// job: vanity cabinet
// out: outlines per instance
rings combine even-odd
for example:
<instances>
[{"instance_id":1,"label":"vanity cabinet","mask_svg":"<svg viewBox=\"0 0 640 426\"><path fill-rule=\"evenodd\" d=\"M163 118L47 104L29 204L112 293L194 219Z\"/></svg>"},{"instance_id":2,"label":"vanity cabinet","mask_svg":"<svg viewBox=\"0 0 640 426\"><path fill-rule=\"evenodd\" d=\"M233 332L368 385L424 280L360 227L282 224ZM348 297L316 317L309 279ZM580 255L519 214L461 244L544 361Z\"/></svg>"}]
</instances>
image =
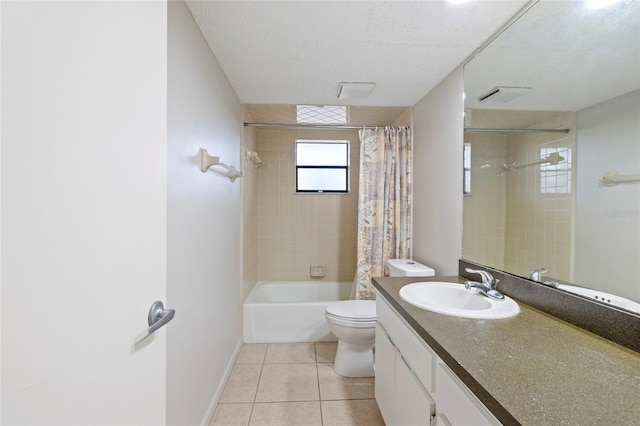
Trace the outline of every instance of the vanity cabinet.
<instances>
[{"instance_id":1,"label":"vanity cabinet","mask_svg":"<svg viewBox=\"0 0 640 426\"><path fill-rule=\"evenodd\" d=\"M378 294L377 302L377 313L375 363L375 397L386 424L390 426L398 425L407 426L421 425L442 426L462 426L501 425L435 353L388 304L384 297Z\"/></svg>"},{"instance_id":2,"label":"vanity cabinet","mask_svg":"<svg viewBox=\"0 0 640 426\"><path fill-rule=\"evenodd\" d=\"M435 415L435 402L407 363L398 349L393 343L385 329L379 323L376 328L376 369L375 396L384 419L387 425L430 425Z\"/></svg>"}]
</instances>

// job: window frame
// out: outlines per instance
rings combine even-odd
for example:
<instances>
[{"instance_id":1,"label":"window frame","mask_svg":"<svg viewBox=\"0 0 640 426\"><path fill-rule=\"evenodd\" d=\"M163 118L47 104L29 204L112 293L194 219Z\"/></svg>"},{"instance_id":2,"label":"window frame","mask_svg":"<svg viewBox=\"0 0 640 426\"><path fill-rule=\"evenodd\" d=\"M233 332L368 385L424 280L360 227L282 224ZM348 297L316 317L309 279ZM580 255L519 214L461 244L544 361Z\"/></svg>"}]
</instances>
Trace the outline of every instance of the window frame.
<instances>
[{"instance_id":1,"label":"window frame","mask_svg":"<svg viewBox=\"0 0 640 426\"><path fill-rule=\"evenodd\" d=\"M548 198L556 198L554 197L564 198L570 195L573 191L572 151L572 147L560 146L543 146L539 146L539 157L544 158L554 153L557 153L566 158L557 164L540 164L538 171L539 173L537 181L538 187L538 193L542 196ZM563 175L566 176L567 184L559 185L547 185L547 178L552 177L558 178Z\"/></svg>"},{"instance_id":2,"label":"window frame","mask_svg":"<svg viewBox=\"0 0 640 426\"><path fill-rule=\"evenodd\" d=\"M294 165L295 181L295 194L350 194L350 168L350 140L343 139L337 140L317 139L296 139L295 142ZM342 166L328 165L298 165L298 144L323 144L344 145L346 148L346 165ZM299 189L299 175L298 171L302 169L307 170L319 169L324 170L345 170L345 190L305 189Z\"/></svg>"},{"instance_id":3,"label":"window frame","mask_svg":"<svg viewBox=\"0 0 640 426\"><path fill-rule=\"evenodd\" d=\"M471 149L472 151L471 143L465 142L463 145L463 195L466 196L471 195ZM467 165L467 152L468 154L468 168Z\"/></svg>"}]
</instances>

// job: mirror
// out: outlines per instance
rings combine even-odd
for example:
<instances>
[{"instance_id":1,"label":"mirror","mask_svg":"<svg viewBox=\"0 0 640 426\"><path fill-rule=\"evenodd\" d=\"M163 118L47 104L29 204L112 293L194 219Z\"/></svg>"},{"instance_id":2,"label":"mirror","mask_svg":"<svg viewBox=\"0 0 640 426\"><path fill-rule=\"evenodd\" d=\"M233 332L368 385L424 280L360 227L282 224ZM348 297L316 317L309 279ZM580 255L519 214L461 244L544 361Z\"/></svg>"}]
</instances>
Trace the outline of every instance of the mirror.
<instances>
[{"instance_id":1,"label":"mirror","mask_svg":"<svg viewBox=\"0 0 640 426\"><path fill-rule=\"evenodd\" d=\"M536 2L508 28L465 65L465 175L463 259L482 264L640 314L640 141L640 2L634 0L620 1L607 7L589 9L590 1ZM531 271L547 268L536 275Z\"/></svg>"}]
</instances>

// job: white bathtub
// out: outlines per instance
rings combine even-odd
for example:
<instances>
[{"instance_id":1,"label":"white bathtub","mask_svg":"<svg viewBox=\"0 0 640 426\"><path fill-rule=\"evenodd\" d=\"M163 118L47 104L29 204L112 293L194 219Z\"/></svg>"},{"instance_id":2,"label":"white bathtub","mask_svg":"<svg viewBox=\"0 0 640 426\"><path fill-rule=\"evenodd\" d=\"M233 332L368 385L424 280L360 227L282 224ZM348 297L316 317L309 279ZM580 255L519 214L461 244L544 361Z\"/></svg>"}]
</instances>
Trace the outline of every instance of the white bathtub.
<instances>
[{"instance_id":1,"label":"white bathtub","mask_svg":"<svg viewBox=\"0 0 640 426\"><path fill-rule=\"evenodd\" d=\"M250 343L297 342L326 341L336 340L335 336L331 333L325 319L325 310L327 305L333 301L349 299L353 282L336 282L310 281L308 282L262 282L257 284L244 303L244 342Z\"/></svg>"}]
</instances>

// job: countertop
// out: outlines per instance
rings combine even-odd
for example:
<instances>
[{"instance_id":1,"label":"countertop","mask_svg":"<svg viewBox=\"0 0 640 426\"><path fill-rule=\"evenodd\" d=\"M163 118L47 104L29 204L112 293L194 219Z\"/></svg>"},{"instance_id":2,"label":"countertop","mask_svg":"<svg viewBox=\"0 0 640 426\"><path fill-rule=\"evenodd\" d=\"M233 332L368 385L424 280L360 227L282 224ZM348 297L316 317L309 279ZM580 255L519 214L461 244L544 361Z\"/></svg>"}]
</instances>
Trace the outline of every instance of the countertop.
<instances>
[{"instance_id":1,"label":"countertop","mask_svg":"<svg viewBox=\"0 0 640 426\"><path fill-rule=\"evenodd\" d=\"M521 311L517 316L505 319L480 320L454 317L435 313L415 307L400 299L399 289L409 283L419 281L441 281L463 283L462 277L374 278L374 284L379 292L503 424L542 425L640 425L640 354L547 314L518 301Z\"/></svg>"}]
</instances>

